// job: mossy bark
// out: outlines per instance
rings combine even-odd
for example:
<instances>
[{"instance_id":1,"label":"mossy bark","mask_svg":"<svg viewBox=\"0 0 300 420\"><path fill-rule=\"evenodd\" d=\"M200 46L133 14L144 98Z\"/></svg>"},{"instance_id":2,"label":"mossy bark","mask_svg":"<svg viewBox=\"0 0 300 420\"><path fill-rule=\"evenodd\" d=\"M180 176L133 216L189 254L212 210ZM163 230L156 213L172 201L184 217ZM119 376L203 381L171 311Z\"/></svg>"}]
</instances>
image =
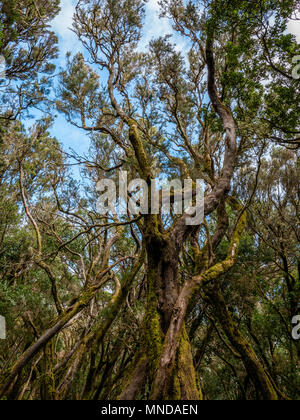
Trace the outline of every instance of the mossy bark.
<instances>
[{"instance_id":1,"label":"mossy bark","mask_svg":"<svg viewBox=\"0 0 300 420\"><path fill-rule=\"evenodd\" d=\"M142 347L146 349L146 355L137 362L130 378L121 394L120 399L131 399L133 395L141 394L146 381L150 389L148 397L152 400L201 400L201 394L197 381L189 338L184 328L175 340L176 356L169 367L167 376L163 373L164 378L158 390L156 384L156 378L160 376L160 364L175 305L180 294L181 285L178 276L179 249L159 232L153 223L147 238L147 287L147 308L144 320L144 342ZM139 380L143 374L144 384Z\"/></svg>"},{"instance_id":2,"label":"mossy bark","mask_svg":"<svg viewBox=\"0 0 300 420\"><path fill-rule=\"evenodd\" d=\"M194 366L193 357L190 342L185 327L184 327L177 350L175 363L162 389L162 392L157 392L157 389L153 388L153 393L150 399L179 400L202 400L202 394Z\"/></svg>"},{"instance_id":3,"label":"mossy bark","mask_svg":"<svg viewBox=\"0 0 300 420\"><path fill-rule=\"evenodd\" d=\"M55 380L53 368L54 364L54 341L52 340L44 347L43 370L43 374L41 384L41 400L56 400L56 395Z\"/></svg>"}]
</instances>

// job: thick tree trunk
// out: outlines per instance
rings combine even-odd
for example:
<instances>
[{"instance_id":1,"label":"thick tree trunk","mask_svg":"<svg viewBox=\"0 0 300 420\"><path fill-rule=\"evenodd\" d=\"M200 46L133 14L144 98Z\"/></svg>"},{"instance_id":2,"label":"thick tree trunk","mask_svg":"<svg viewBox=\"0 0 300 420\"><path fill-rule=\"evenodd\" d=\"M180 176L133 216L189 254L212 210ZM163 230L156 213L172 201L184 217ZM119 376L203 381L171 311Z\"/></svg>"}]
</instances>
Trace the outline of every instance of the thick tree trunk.
<instances>
[{"instance_id":1,"label":"thick tree trunk","mask_svg":"<svg viewBox=\"0 0 300 420\"><path fill-rule=\"evenodd\" d=\"M44 350L44 357L42 362L43 368L43 372L44 372L41 383L41 400L56 400L56 391L54 373L53 369L54 363L54 343L52 339L45 347Z\"/></svg>"},{"instance_id":2,"label":"thick tree trunk","mask_svg":"<svg viewBox=\"0 0 300 420\"><path fill-rule=\"evenodd\" d=\"M178 268L180 247L169 239L165 245L161 249L159 254L153 254L151 247L148 251L150 273L152 273L152 280L149 284L149 289L150 295L149 306L152 312L156 310L156 318L159 322L160 339L158 350L151 361L153 368L151 380L152 387L150 397L151 399L156 400L162 399L167 400L171 399L176 400L195 400L200 399L200 393L197 385L196 374L193 362L193 358L189 338L183 325L181 333L174 338L175 356L169 363L167 370L163 369L160 362L164 352L165 341L168 341L167 337L170 333L170 327L174 313L174 309L178 301L181 291L181 285L178 276ZM183 319L187 309L183 306ZM156 299L156 307L153 306Z\"/></svg>"},{"instance_id":3,"label":"thick tree trunk","mask_svg":"<svg viewBox=\"0 0 300 420\"><path fill-rule=\"evenodd\" d=\"M144 325L144 333L147 356L147 375L144 379L150 386L150 400L201 400L201 393L198 386L196 372L194 366L192 353L188 335L183 324L182 331L174 339L175 355L165 371L160 362L164 351L164 344L169 331L174 309L179 297L181 287L178 275L179 250L174 243L165 243L149 241L147 248L148 258L148 275L147 308ZM138 378L142 378L140 370L145 366L145 360L141 360L137 365L134 373L130 382L122 393L120 399L129 399L138 393L137 386L144 387L145 383L139 383ZM185 314L186 308L182 308Z\"/></svg>"},{"instance_id":4,"label":"thick tree trunk","mask_svg":"<svg viewBox=\"0 0 300 420\"><path fill-rule=\"evenodd\" d=\"M202 395L199 384L198 384L196 371L194 365L190 342L184 325L181 335L176 343L177 349L175 355L175 361L171 360L166 370L163 364L160 364L157 370L151 393L150 399L155 400L202 400Z\"/></svg>"}]
</instances>

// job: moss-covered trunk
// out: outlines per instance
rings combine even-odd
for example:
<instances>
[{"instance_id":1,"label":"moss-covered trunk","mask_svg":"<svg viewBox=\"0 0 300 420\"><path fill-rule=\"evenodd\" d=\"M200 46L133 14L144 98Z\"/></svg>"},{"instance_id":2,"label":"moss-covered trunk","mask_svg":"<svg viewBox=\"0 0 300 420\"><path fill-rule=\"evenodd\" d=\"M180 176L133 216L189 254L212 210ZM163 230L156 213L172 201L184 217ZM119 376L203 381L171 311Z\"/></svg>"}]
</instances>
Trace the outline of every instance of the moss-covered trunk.
<instances>
[{"instance_id":1,"label":"moss-covered trunk","mask_svg":"<svg viewBox=\"0 0 300 420\"><path fill-rule=\"evenodd\" d=\"M54 341L52 340L44 347L43 370L43 374L41 382L41 400L56 400L56 393L54 373L53 369L54 363Z\"/></svg>"},{"instance_id":2,"label":"moss-covered trunk","mask_svg":"<svg viewBox=\"0 0 300 420\"><path fill-rule=\"evenodd\" d=\"M188 335L184 326L176 344L177 348L174 361L171 359L166 369L160 364L156 372L155 381L153 382L152 391L150 398L154 400L202 400L202 395L201 390L197 379L197 375L194 366L192 351Z\"/></svg>"},{"instance_id":3,"label":"moss-covered trunk","mask_svg":"<svg viewBox=\"0 0 300 420\"><path fill-rule=\"evenodd\" d=\"M202 398L198 386L190 343L184 325L180 334L174 338L175 357L170 362L167 370L161 368L161 362L170 327L174 309L179 297L181 286L178 277L179 250L171 243L151 239L147 245L148 263L148 272L147 309L144 324L144 336L146 355L143 355L132 373L131 379L122 393L120 398L131 399L144 389L146 382L151 393L147 396L153 400L196 400ZM141 376L145 377L141 384ZM158 377L160 382L157 387Z\"/></svg>"}]
</instances>

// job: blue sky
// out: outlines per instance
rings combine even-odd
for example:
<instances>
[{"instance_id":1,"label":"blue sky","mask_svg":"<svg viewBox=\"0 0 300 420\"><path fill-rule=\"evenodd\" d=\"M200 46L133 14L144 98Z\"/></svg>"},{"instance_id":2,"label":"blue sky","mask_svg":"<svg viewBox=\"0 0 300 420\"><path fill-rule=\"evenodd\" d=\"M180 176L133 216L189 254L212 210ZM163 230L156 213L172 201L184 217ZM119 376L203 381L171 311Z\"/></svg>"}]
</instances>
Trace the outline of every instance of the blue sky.
<instances>
[{"instance_id":1,"label":"blue sky","mask_svg":"<svg viewBox=\"0 0 300 420\"><path fill-rule=\"evenodd\" d=\"M81 44L77 39L76 35L69 29L72 27L72 18L77 0L61 0L61 12L55 19L52 26L54 30L57 34L59 39L59 44L60 54L57 65L64 67L66 53L70 51L73 55L83 50ZM53 127L52 133L59 141L63 143L66 149L73 148L77 153L81 154L87 151L89 146L89 138L83 131L74 127L66 122L64 116L58 115ZM158 0L148 0L146 8L146 20L144 28L144 35L141 44L141 48L146 48L149 42L152 38L165 35L173 32L169 20L159 18L159 11ZM291 21L289 25L289 31L297 36L298 43L300 41L300 27L299 22ZM181 38L175 36L177 45L179 49L184 50L185 46L185 41Z\"/></svg>"},{"instance_id":2,"label":"blue sky","mask_svg":"<svg viewBox=\"0 0 300 420\"><path fill-rule=\"evenodd\" d=\"M74 33L70 29L72 26L72 19L74 8L76 4L76 0L61 0L61 12L55 19L52 26L54 30L58 35L59 41L60 56L57 65L63 67L65 63L65 59L66 53L70 51L73 54L83 51L81 44ZM58 115L53 128L52 133L59 141L63 143L66 149L73 148L77 153L81 154L88 150L89 144L89 139L86 133L81 130L74 127L66 122L64 116ZM159 8L157 0L149 0L146 7L147 9L145 26L144 27L144 35L140 45L142 49L146 48L149 42L152 38L165 35L173 32L169 20L159 18ZM184 49L185 41L177 37L177 44L179 49Z\"/></svg>"}]
</instances>

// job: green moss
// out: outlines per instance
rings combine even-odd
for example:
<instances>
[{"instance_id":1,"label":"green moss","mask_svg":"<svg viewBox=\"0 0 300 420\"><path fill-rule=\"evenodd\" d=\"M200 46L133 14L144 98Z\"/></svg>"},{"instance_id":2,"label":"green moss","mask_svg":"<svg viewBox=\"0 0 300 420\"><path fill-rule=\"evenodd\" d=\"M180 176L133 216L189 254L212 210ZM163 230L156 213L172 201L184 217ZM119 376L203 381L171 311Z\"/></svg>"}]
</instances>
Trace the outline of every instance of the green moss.
<instances>
[{"instance_id":1,"label":"green moss","mask_svg":"<svg viewBox=\"0 0 300 420\"><path fill-rule=\"evenodd\" d=\"M144 332L146 344L147 352L149 359L152 373L154 374L157 368L163 348L163 335L161 327L160 316L157 309L158 305L156 293L156 288L157 270L152 268L148 274L148 298L147 311L145 319L145 323Z\"/></svg>"},{"instance_id":2,"label":"green moss","mask_svg":"<svg viewBox=\"0 0 300 420\"><path fill-rule=\"evenodd\" d=\"M149 164L141 137L136 123L135 121L131 120L130 122L129 139L134 149L136 158L138 162L139 166L139 172L142 178L148 181L150 181L151 177L151 168Z\"/></svg>"},{"instance_id":3,"label":"green moss","mask_svg":"<svg viewBox=\"0 0 300 420\"><path fill-rule=\"evenodd\" d=\"M194 367L192 354L191 347L187 332L184 325L183 329L179 348L178 353L179 351L178 358L179 368L178 372L181 392L180 399L189 400L202 400L202 393L198 383L197 382L196 372Z\"/></svg>"},{"instance_id":4,"label":"green moss","mask_svg":"<svg viewBox=\"0 0 300 420\"><path fill-rule=\"evenodd\" d=\"M56 396L56 392L55 379L53 368L54 356L54 341L52 340L45 346L44 353L44 370L45 374L43 376L42 385L42 389L43 399L48 400L55 400Z\"/></svg>"}]
</instances>

